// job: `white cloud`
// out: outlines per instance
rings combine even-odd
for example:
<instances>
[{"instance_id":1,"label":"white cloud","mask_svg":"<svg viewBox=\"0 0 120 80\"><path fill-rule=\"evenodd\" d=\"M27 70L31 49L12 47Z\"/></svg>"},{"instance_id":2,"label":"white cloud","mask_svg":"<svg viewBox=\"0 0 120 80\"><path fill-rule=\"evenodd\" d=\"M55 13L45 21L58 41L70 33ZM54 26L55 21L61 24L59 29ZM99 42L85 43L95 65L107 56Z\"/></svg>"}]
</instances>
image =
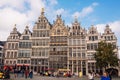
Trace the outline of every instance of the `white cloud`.
<instances>
[{"instance_id":1,"label":"white cloud","mask_svg":"<svg viewBox=\"0 0 120 80\"><path fill-rule=\"evenodd\" d=\"M24 10L25 9L25 5L24 4L25 0L18 0L20 1L16 0L0 0L0 7L9 7L20 10Z\"/></svg>"},{"instance_id":2,"label":"white cloud","mask_svg":"<svg viewBox=\"0 0 120 80\"><path fill-rule=\"evenodd\" d=\"M14 24L17 24L18 32L19 30L22 34L22 32L27 24L28 26L29 24L31 31L32 29L32 28L34 24L34 23L38 18L40 14L41 10L41 8L45 8L45 12L47 13L47 17L50 19L55 19L56 14L60 14L64 13L65 10L62 8L61 8L57 10L55 10L55 5L59 4L58 3L57 0L0 0L0 40L6 40L10 32L10 30L11 32L14 26ZM52 15L51 13L52 11ZM7 32L4 32L5 31Z\"/></svg>"},{"instance_id":3,"label":"white cloud","mask_svg":"<svg viewBox=\"0 0 120 80\"><path fill-rule=\"evenodd\" d=\"M80 17L80 12L76 12L71 16L74 17Z\"/></svg>"},{"instance_id":4,"label":"white cloud","mask_svg":"<svg viewBox=\"0 0 120 80\"><path fill-rule=\"evenodd\" d=\"M120 46L120 28L119 30L120 25L120 21L113 21L115 22L110 22L102 24L97 24L96 26L98 30L98 31L103 33L106 25L107 23L109 25L113 32L115 32L116 37L117 35L118 42L118 46Z\"/></svg>"},{"instance_id":5,"label":"white cloud","mask_svg":"<svg viewBox=\"0 0 120 80\"><path fill-rule=\"evenodd\" d=\"M5 33L9 33L12 29L14 25L14 24L18 24L19 27L17 28L21 30L20 31L25 28L24 27L23 25L25 25L27 23L28 19L26 15L27 14L21 13L10 8L7 8L0 10L0 35L1 33L3 38L1 38L5 40L6 36L3 36L7 34ZM7 32L2 32L5 31Z\"/></svg>"},{"instance_id":6,"label":"white cloud","mask_svg":"<svg viewBox=\"0 0 120 80\"><path fill-rule=\"evenodd\" d=\"M17 24L18 31L22 32L24 29L26 25L30 25L34 22L35 22L37 18L40 14L41 8L46 7L46 5L44 1L42 0L0 0L0 40L6 40L10 32L10 30L11 32L14 26L14 24ZM24 11L25 10L27 11ZM33 25L32 26L33 28Z\"/></svg>"},{"instance_id":7,"label":"white cloud","mask_svg":"<svg viewBox=\"0 0 120 80\"><path fill-rule=\"evenodd\" d=\"M51 5L55 5L58 4L57 0L49 0L49 1Z\"/></svg>"},{"instance_id":8,"label":"white cloud","mask_svg":"<svg viewBox=\"0 0 120 80\"><path fill-rule=\"evenodd\" d=\"M97 6L100 5L96 2L92 3L93 6Z\"/></svg>"},{"instance_id":9,"label":"white cloud","mask_svg":"<svg viewBox=\"0 0 120 80\"><path fill-rule=\"evenodd\" d=\"M120 21L113 21L115 22L110 22L102 24L98 24L96 25L98 30L100 31L98 32L104 32L102 31L106 28L105 27L107 23L113 31L113 32L120 33L120 28L119 30L120 25Z\"/></svg>"},{"instance_id":10,"label":"white cloud","mask_svg":"<svg viewBox=\"0 0 120 80\"><path fill-rule=\"evenodd\" d=\"M62 8L61 8L57 10L56 9L56 14L60 15L66 11Z\"/></svg>"},{"instance_id":11,"label":"white cloud","mask_svg":"<svg viewBox=\"0 0 120 80\"><path fill-rule=\"evenodd\" d=\"M73 14L72 17L76 17L74 16L78 17L83 18L85 17L94 11L94 7L98 5L98 3L94 2L96 3L92 3L90 6L83 8L80 12L78 11Z\"/></svg>"}]
</instances>

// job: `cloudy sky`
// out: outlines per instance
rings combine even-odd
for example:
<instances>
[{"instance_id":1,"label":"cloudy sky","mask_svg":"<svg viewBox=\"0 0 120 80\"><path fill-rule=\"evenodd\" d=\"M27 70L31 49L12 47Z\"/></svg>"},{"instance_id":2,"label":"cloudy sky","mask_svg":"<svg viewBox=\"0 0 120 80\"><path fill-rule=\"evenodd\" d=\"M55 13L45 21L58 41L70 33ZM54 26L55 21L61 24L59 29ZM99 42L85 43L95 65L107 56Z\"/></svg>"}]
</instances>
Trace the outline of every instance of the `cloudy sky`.
<instances>
[{"instance_id":1,"label":"cloudy sky","mask_svg":"<svg viewBox=\"0 0 120 80\"><path fill-rule=\"evenodd\" d=\"M72 25L70 24L74 21L74 17L77 16L80 23L81 23L82 27L84 27L88 30L91 25L95 25L98 29L99 32L103 32L106 24L109 24L112 29L113 33L114 31L118 39L118 46L120 46L120 9L119 11L120 5L120 0L115 0L117 1L111 0L0 0L0 40L6 40L9 34L12 30L14 26L14 24L17 24L17 29L21 32L23 32L24 29L27 24L30 28L31 31L33 27L35 22L40 14L41 8L45 7L45 14L48 19L52 24L54 19L55 20L57 14L60 15L61 13L63 20L65 20L65 25Z\"/></svg>"}]
</instances>

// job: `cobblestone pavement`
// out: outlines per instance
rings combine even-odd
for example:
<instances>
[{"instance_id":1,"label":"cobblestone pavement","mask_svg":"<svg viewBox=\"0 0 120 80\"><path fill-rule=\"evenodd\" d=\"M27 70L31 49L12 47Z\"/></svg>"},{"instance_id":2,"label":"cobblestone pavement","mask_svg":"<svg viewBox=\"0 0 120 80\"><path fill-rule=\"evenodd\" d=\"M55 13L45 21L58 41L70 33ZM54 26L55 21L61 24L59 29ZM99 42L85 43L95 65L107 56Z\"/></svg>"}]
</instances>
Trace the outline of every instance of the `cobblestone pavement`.
<instances>
[{"instance_id":1,"label":"cobblestone pavement","mask_svg":"<svg viewBox=\"0 0 120 80\"><path fill-rule=\"evenodd\" d=\"M86 76L80 78L76 77L70 77L72 78L65 77L67 78L63 77L58 77L60 78L56 77L52 77L42 76L36 75L38 76L35 75L32 79L28 78L27 79L23 77L19 77L15 78L12 74L11 77L11 79L9 80L88 80ZM111 80L120 80L120 78L114 78ZM100 80L100 78L96 78L93 80Z\"/></svg>"}]
</instances>

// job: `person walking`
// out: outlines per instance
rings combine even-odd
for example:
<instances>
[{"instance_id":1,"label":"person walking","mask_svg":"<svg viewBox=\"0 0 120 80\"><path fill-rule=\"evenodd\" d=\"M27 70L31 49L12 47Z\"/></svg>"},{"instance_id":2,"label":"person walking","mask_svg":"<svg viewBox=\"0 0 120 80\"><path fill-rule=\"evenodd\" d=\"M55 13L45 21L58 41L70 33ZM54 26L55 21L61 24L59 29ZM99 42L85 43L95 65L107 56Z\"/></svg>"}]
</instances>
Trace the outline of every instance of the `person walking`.
<instances>
[{"instance_id":1,"label":"person walking","mask_svg":"<svg viewBox=\"0 0 120 80\"><path fill-rule=\"evenodd\" d=\"M33 71L31 70L29 74L29 76L32 80L33 76Z\"/></svg>"},{"instance_id":2,"label":"person walking","mask_svg":"<svg viewBox=\"0 0 120 80\"><path fill-rule=\"evenodd\" d=\"M110 78L107 72L104 72L102 76L101 75L101 80L110 80Z\"/></svg>"},{"instance_id":3,"label":"person walking","mask_svg":"<svg viewBox=\"0 0 120 80\"><path fill-rule=\"evenodd\" d=\"M29 78L28 77L29 72L26 68L25 73L25 78Z\"/></svg>"},{"instance_id":4,"label":"person walking","mask_svg":"<svg viewBox=\"0 0 120 80\"><path fill-rule=\"evenodd\" d=\"M88 75L88 79L90 80L94 80L94 76L91 71L90 73L89 71Z\"/></svg>"}]
</instances>

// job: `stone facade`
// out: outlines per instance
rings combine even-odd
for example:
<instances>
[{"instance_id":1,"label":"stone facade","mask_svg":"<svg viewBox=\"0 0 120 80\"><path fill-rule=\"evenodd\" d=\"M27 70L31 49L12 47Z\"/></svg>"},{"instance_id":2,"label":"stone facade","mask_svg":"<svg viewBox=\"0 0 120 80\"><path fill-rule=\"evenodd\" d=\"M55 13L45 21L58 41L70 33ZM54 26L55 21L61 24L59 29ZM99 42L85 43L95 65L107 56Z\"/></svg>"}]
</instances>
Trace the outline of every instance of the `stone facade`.
<instances>
[{"instance_id":1,"label":"stone facade","mask_svg":"<svg viewBox=\"0 0 120 80\"><path fill-rule=\"evenodd\" d=\"M0 69L2 69L4 65L4 54L5 48L4 50L5 42L6 41L0 41Z\"/></svg>"},{"instance_id":2,"label":"stone facade","mask_svg":"<svg viewBox=\"0 0 120 80\"><path fill-rule=\"evenodd\" d=\"M80 24L77 20L76 18L73 24L72 22L72 26L69 30L68 43L68 68L72 70L72 73L76 73L78 76L78 74L80 71L83 72L83 75L86 75L87 67L87 62L86 47L86 37L87 33L86 35L87 31L86 30L82 28Z\"/></svg>"},{"instance_id":3,"label":"stone facade","mask_svg":"<svg viewBox=\"0 0 120 80\"><path fill-rule=\"evenodd\" d=\"M5 65L15 65L13 64L22 65L27 65L32 69L37 72L43 72L49 69L53 69L56 71L59 69L70 69L72 73L76 73L78 76L78 74L80 71L84 74L82 75L87 75L88 71L100 72L101 70L98 68L97 68L95 64L96 62L94 59L93 55L96 53L95 50L98 46L98 42L99 42L102 40L104 40L108 42L109 43L113 43L116 48L114 51L117 53L117 39L115 35L110 28L109 25L106 25L105 29L103 34L98 33L97 28L92 25L88 30L87 30L81 26L77 19L76 18L72 24L72 27L65 26L65 24L61 17L61 15L57 15L57 17L53 24L51 24L45 16L44 14L44 10L42 10L40 15L38 18L38 19L33 28L33 32L31 34L31 31L26 27L23 33L24 34L21 34L17 31L16 26L13 30L7 40L6 45L5 58L5 62L4 60ZM19 48L18 46L19 44Z\"/></svg>"},{"instance_id":4,"label":"stone facade","mask_svg":"<svg viewBox=\"0 0 120 80\"><path fill-rule=\"evenodd\" d=\"M21 35L19 41L18 55L17 58L17 65L19 68L20 69L22 65L23 67L23 65L27 67L28 66L32 65L31 64L31 60L32 48L32 39L31 38L32 34L27 25L26 28L25 28L23 33ZM30 67L28 67L28 68L29 68Z\"/></svg>"},{"instance_id":5,"label":"stone facade","mask_svg":"<svg viewBox=\"0 0 120 80\"><path fill-rule=\"evenodd\" d=\"M97 28L96 28L92 25L89 29L88 31L86 41L87 39L87 61L88 67L87 65L88 71L99 72L100 72L100 69L96 67L95 62L97 61L94 60L94 56L93 55L97 52L95 50L98 46L98 42L102 41L101 40L101 36L99 32L98 34Z\"/></svg>"},{"instance_id":6,"label":"stone facade","mask_svg":"<svg viewBox=\"0 0 120 80\"><path fill-rule=\"evenodd\" d=\"M14 28L13 29L13 30L8 37L5 45L5 52L4 65L7 66L15 66L13 65L17 64L18 52L19 41L21 34L17 31L16 24Z\"/></svg>"},{"instance_id":7,"label":"stone facade","mask_svg":"<svg viewBox=\"0 0 120 80\"><path fill-rule=\"evenodd\" d=\"M61 18L61 16L57 16L57 18L52 27L50 31L50 48L49 61L50 65L49 63L49 67L56 70L61 69L67 69L67 60L68 46L67 38L68 34L68 31L64 24L64 22Z\"/></svg>"},{"instance_id":8,"label":"stone facade","mask_svg":"<svg viewBox=\"0 0 120 80\"><path fill-rule=\"evenodd\" d=\"M50 30L51 26L47 19L44 15L44 11L42 11L40 16L39 17L37 22L36 22L34 27L33 27L32 42L32 49L31 62L31 66L33 70L39 72L43 71L49 67L49 63L48 59L49 61L50 43L49 45L50 41Z\"/></svg>"}]
</instances>

